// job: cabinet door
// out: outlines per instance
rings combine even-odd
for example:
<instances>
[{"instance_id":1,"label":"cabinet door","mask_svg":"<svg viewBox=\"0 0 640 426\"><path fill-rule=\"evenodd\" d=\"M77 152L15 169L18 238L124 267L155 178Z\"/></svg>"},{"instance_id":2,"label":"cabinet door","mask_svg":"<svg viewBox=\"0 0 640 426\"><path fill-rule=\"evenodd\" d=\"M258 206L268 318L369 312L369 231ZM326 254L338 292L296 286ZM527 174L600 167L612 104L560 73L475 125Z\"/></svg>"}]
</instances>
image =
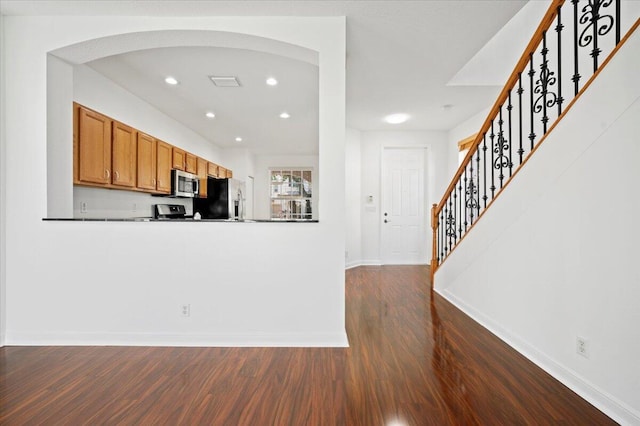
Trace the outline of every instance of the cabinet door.
<instances>
[{"instance_id":1,"label":"cabinet door","mask_svg":"<svg viewBox=\"0 0 640 426\"><path fill-rule=\"evenodd\" d=\"M231 178L233 177L233 173L232 170L228 169L226 171L226 178Z\"/></svg>"},{"instance_id":2,"label":"cabinet door","mask_svg":"<svg viewBox=\"0 0 640 426\"><path fill-rule=\"evenodd\" d=\"M157 142L157 169L156 188L158 192L165 193L171 193L171 184L172 146L159 140Z\"/></svg>"},{"instance_id":3,"label":"cabinet door","mask_svg":"<svg viewBox=\"0 0 640 426\"><path fill-rule=\"evenodd\" d=\"M186 172L196 174L197 172L197 157L189 152L185 152L185 170Z\"/></svg>"},{"instance_id":4,"label":"cabinet door","mask_svg":"<svg viewBox=\"0 0 640 426\"><path fill-rule=\"evenodd\" d=\"M199 196L201 198L207 198L207 188L208 168L208 164L207 160L203 159L204 158L197 157L197 175L200 181Z\"/></svg>"},{"instance_id":5,"label":"cabinet door","mask_svg":"<svg viewBox=\"0 0 640 426\"><path fill-rule=\"evenodd\" d=\"M208 172L207 172L209 176L216 177L218 176L218 165L214 163L210 162L208 164Z\"/></svg>"},{"instance_id":6,"label":"cabinet door","mask_svg":"<svg viewBox=\"0 0 640 426\"><path fill-rule=\"evenodd\" d=\"M113 121L112 130L112 184L125 187L135 187L136 183L136 130L117 121Z\"/></svg>"},{"instance_id":7,"label":"cabinet door","mask_svg":"<svg viewBox=\"0 0 640 426\"><path fill-rule=\"evenodd\" d=\"M139 132L137 135L137 188L155 191L156 189L157 161L156 140L150 136Z\"/></svg>"},{"instance_id":8,"label":"cabinet door","mask_svg":"<svg viewBox=\"0 0 640 426\"><path fill-rule=\"evenodd\" d=\"M186 167L185 162L185 151L179 148L175 147L173 147L172 166L172 168L182 170L184 171Z\"/></svg>"},{"instance_id":9,"label":"cabinet door","mask_svg":"<svg viewBox=\"0 0 640 426\"><path fill-rule=\"evenodd\" d=\"M109 184L111 180L111 121L108 117L79 106L78 117L78 147L78 181L88 183Z\"/></svg>"},{"instance_id":10,"label":"cabinet door","mask_svg":"<svg viewBox=\"0 0 640 426\"><path fill-rule=\"evenodd\" d=\"M226 175L227 169L221 166L218 166L218 173L217 177L220 178L226 178Z\"/></svg>"}]
</instances>

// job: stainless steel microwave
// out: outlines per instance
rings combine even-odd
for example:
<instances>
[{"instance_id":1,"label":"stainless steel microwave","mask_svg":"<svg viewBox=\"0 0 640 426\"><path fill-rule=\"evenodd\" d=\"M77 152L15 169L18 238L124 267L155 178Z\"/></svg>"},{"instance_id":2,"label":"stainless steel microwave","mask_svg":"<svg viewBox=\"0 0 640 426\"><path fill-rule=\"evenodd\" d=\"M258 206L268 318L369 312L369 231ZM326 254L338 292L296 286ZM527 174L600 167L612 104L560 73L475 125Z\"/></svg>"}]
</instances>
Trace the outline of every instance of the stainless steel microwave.
<instances>
[{"instance_id":1,"label":"stainless steel microwave","mask_svg":"<svg viewBox=\"0 0 640 426\"><path fill-rule=\"evenodd\" d=\"M193 198L198 196L199 192L199 186L200 184L198 176L174 168L171 172L171 195L175 197L188 197Z\"/></svg>"}]
</instances>

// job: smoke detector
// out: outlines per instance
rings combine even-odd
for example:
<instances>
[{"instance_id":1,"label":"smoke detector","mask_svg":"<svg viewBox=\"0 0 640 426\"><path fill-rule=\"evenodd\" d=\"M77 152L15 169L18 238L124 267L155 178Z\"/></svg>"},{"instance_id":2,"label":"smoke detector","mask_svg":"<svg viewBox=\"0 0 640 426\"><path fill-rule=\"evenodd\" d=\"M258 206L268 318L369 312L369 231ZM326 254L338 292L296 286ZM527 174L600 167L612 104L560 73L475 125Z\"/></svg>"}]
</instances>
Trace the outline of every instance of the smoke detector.
<instances>
[{"instance_id":1,"label":"smoke detector","mask_svg":"<svg viewBox=\"0 0 640 426\"><path fill-rule=\"evenodd\" d=\"M209 76L210 80L218 87L240 87L240 84L237 78L233 76Z\"/></svg>"}]
</instances>

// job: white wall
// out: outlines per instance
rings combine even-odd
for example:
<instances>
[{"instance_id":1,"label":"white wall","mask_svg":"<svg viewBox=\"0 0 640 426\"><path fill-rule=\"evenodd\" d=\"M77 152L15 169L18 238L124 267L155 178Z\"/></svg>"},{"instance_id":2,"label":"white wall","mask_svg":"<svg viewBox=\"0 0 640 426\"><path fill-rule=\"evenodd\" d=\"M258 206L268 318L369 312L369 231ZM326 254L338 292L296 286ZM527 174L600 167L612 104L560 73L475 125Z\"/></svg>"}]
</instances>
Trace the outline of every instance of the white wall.
<instances>
[{"instance_id":1,"label":"white wall","mask_svg":"<svg viewBox=\"0 0 640 426\"><path fill-rule=\"evenodd\" d=\"M438 270L435 277L436 290L597 407L622 424L640 424L640 327L640 273L638 267L638 243L640 239L639 200L636 195L640 174L638 163L640 156L640 82L636 76L640 65L640 33L637 31L563 119L464 240ZM577 335L588 341L589 358L584 358L576 353Z\"/></svg>"},{"instance_id":2,"label":"white wall","mask_svg":"<svg viewBox=\"0 0 640 426\"><path fill-rule=\"evenodd\" d=\"M438 131L364 131L361 137L361 198L360 203L362 214L361 222L362 250L360 264L381 264L380 237L380 225L382 217L380 210L381 195L381 155L384 147L426 147L427 166L425 171L427 192L425 211L430 213L432 204L438 202L448 183L447 168L442 166L447 163L448 150L446 133ZM425 238L431 238L430 223L426 226L429 231ZM431 245L428 243L428 259L431 260ZM369 195L373 201L369 203Z\"/></svg>"},{"instance_id":3,"label":"white wall","mask_svg":"<svg viewBox=\"0 0 640 426\"><path fill-rule=\"evenodd\" d=\"M336 17L322 18L194 17L89 17L51 16L29 17L5 17L5 77L12 82L2 90L3 102L13 107L6 111L6 168L6 289L7 295L6 344L26 344L279 345L341 346L347 344L344 322L344 208L345 18ZM298 224L216 223L42 222L47 210L47 52L75 43L126 33L135 33L138 47L148 32L165 30L230 31L267 37L319 51L320 134L319 155L320 199L319 223ZM117 119L107 105L98 106L99 99L78 98ZM191 303L191 318L181 318L179 305ZM155 130L150 133L178 144L179 140ZM127 120L130 125L146 130L145 123ZM197 154L204 154L194 147L184 146ZM102 47L110 42L101 40Z\"/></svg>"},{"instance_id":4,"label":"white wall","mask_svg":"<svg viewBox=\"0 0 640 426\"><path fill-rule=\"evenodd\" d=\"M303 156L299 155L256 155L254 158L254 219L270 219L270 168L311 168L312 172L312 219L319 219L324 218L320 213L321 206L319 202L332 204L332 200L326 200L322 194L321 185L324 180L319 179L320 176L319 157L312 155ZM335 182L334 185L340 185L340 191L344 191L344 182L339 183ZM333 173L333 171L327 169L326 173ZM344 209L344 202L340 204Z\"/></svg>"},{"instance_id":5,"label":"white wall","mask_svg":"<svg viewBox=\"0 0 640 426\"><path fill-rule=\"evenodd\" d=\"M346 132L345 161L345 180L346 202L346 247L345 258L347 267L360 265L362 257L362 247L361 245L362 235L361 223L363 211L363 200L361 190L361 145L362 133L355 129L348 128Z\"/></svg>"},{"instance_id":6,"label":"white wall","mask_svg":"<svg viewBox=\"0 0 640 426\"><path fill-rule=\"evenodd\" d=\"M0 96L0 348L4 345L5 338L6 310L6 261L5 212L6 199L5 194L5 184L6 180L5 175L6 165L5 161L6 157L5 142L5 101L4 96ZM4 93L5 89L5 62L4 57L5 53L4 40L4 15L0 15L0 93Z\"/></svg>"}]
</instances>

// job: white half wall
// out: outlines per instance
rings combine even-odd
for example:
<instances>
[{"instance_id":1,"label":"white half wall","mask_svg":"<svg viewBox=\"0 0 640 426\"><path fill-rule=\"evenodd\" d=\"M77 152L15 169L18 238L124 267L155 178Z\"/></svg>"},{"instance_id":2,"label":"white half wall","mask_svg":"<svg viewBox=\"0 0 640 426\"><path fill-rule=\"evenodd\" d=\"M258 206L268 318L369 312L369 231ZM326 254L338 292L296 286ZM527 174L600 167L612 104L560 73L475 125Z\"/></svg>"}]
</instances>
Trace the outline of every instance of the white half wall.
<instances>
[{"instance_id":1,"label":"white half wall","mask_svg":"<svg viewBox=\"0 0 640 426\"><path fill-rule=\"evenodd\" d=\"M5 111L4 140L6 176L6 251L2 252L6 260L6 343L13 345L91 344L347 346L344 319L344 289L345 203L344 180L345 97L345 17L241 17L10 16L4 18L4 59L6 84L2 92L2 102L13 107ZM69 45L101 38L101 46L108 45L109 37L134 32L140 42L147 30L161 34L165 30L216 31L250 34L297 45L319 52L319 199L319 223L142 223L120 222L42 222L47 213L47 53ZM179 310L184 303L191 303L191 317L182 318ZM172 138L151 129L153 135L173 142ZM132 120L128 123L143 130L148 128ZM109 109L92 105L113 116ZM202 151L185 146L201 156Z\"/></svg>"},{"instance_id":2,"label":"white half wall","mask_svg":"<svg viewBox=\"0 0 640 426\"><path fill-rule=\"evenodd\" d=\"M380 211L382 194L381 175L382 154L384 147L421 147L426 149L427 166L425 172L427 195L426 199L425 212L430 212L432 204L438 202L448 183L447 169L446 165L448 152L447 135L445 131L364 131L361 135L361 186L360 209L362 213L361 222L361 258L359 263L354 259L349 263L370 264L381 264L380 231L382 216ZM431 241L430 224L427 224L428 233L425 237ZM428 244L428 254L427 259L431 260L431 244Z\"/></svg>"},{"instance_id":3,"label":"white half wall","mask_svg":"<svg viewBox=\"0 0 640 426\"><path fill-rule=\"evenodd\" d=\"M640 180L640 81L637 77L640 66L640 32L636 31L543 143L488 211L436 272L436 290L566 385L621 424L640 424L640 308L640 276L638 261L640 234L638 187ZM579 356L576 349L577 336L587 340L588 357Z\"/></svg>"}]
</instances>

